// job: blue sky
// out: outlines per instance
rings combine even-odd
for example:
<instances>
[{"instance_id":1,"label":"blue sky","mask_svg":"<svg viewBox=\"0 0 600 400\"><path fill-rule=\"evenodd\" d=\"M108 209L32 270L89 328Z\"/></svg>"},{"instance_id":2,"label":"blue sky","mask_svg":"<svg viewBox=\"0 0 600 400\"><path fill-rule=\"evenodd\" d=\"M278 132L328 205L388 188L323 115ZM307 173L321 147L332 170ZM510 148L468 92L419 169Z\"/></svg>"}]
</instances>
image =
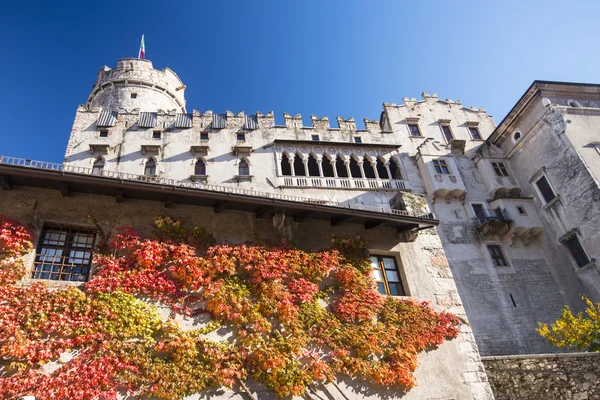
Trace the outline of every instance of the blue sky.
<instances>
[{"instance_id":1,"label":"blue sky","mask_svg":"<svg viewBox=\"0 0 600 400\"><path fill-rule=\"evenodd\" d=\"M253 112L274 110L277 123L283 123L282 112L303 114L304 124L310 124L310 114L328 115L334 126L335 116L354 117L360 129L364 118L379 118L383 102L400 102L404 96L419 98L422 91L460 100L467 106L484 107L499 122L534 79L600 83L599 1L458 1L451 2L357 1L177 1L132 1L73 2L23 1L4 3L0 12L0 35L2 90L0 97L1 139L0 154L61 163L77 105L85 102L101 66L114 66L119 58L136 57L142 32L145 36L147 56L156 68L171 67L187 85L187 109Z\"/></svg>"}]
</instances>

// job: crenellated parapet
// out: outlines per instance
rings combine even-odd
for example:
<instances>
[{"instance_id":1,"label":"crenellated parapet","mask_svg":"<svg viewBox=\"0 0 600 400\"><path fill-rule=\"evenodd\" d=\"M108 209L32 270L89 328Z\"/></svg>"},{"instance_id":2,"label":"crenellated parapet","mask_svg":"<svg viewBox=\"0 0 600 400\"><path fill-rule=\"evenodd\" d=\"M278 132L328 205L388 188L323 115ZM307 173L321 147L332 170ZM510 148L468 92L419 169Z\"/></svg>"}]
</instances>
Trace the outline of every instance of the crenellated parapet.
<instances>
[{"instance_id":1,"label":"crenellated parapet","mask_svg":"<svg viewBox=\"0 0 600 400\"><path fill-rule=\"evenodd\" d=\"M329 118L326 116L320 118L313 114L311 114L311 119L313 128L319 130L328 130L330 129L330 125Z\"/></svg>"},{"instance_id":2,"label":"crenellated parapet","mask_svg":"<svg viewBox=\"0 0 600 400\"><path fill-rule=\"evenodd\" d=\"M292 117L289 113L284 113L283 118L284 116L284 122L285 126L289 129L299 129L303 127L303 125L302 118L300 114L296 114L296 115Z\"/></svg>"},{"instance_id":3,"label":"crenellated parapet","mask_svg":"<svg viewBox=\"0 0 600 400\"><path fill-rule=\"evenodd\" d=\"M338 116L336 118L338 125L339 129L343 131L348 131L352 132L356 131L356 126L354 118L352 117L345 119L342 117Z\"/></svg>"}]
</instances>

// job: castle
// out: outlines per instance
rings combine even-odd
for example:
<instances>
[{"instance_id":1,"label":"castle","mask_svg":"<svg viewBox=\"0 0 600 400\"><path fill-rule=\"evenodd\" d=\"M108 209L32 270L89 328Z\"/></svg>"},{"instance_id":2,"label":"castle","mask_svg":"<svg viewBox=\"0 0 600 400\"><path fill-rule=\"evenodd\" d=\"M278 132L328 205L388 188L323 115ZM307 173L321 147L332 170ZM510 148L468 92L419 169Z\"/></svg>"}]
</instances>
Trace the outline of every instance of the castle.
<instances>
[{"instance_id":1,"label":"castle","mask_svg":"<svg viewBox=\"0 0 600 400\"><path fill-rule=\"evenodd\" d=\"M565 305L582 310L581 294L600 302L600 149L600 85L535 81L498 126L483 108L466 107L461 102L424 93L421 99L403 98L401 104L384 103L380 121L364 119L364 129L358 129L354 118L336 117L337 127L332 127L329 118L311 115L312 126L304 126L301 115L283 114L284 125L277 125L273 113L219 113L186 109L185 85L171 69L156 70L148 59L120 59L115 69L103 67L85 104L78 107L62 165L5 157L0 158L0 212L35 226L39 236L76 229L94 234L88 215L108 230L123 224L149 229L149 216L167 214L182 220L199 221L219 239L235 242L249 241L256 232L266 238L284 237L305 248L316 248L327 242L331 234L342 237L359 236L367 241L373 262L373 275L381 294L429 300L440 310L448 310L470 322L456 339L421 357L416 379L426 381L402 397L408 399L489 399L494 398L480 356L528 355L558 352L535 331L539 322L553 322ZM90 254L86 253L75 267L55 273L31 254L31 279L56 280L78 285L94 273ZM372 396L386 397L385 390Z\"/></svg>"}]
</instances>

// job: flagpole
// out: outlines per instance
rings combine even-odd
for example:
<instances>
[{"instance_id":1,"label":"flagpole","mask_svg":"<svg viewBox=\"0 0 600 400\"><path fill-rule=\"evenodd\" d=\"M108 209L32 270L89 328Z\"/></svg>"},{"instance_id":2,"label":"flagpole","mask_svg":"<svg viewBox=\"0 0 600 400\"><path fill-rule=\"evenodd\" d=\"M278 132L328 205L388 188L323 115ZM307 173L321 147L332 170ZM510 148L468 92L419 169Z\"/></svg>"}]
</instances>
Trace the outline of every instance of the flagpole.
<instances>
[{"instance_id":1,"label":"flagpole","mask_svg":"<svg viewBox=\"0 0 600 400\"><path fill-rule=\"evenodd\" d=\"M142 59L145 58L145 47L144 38L144 34L142 34L141 42L138 54L138 59Z\"/></svg>"}]
</instances>

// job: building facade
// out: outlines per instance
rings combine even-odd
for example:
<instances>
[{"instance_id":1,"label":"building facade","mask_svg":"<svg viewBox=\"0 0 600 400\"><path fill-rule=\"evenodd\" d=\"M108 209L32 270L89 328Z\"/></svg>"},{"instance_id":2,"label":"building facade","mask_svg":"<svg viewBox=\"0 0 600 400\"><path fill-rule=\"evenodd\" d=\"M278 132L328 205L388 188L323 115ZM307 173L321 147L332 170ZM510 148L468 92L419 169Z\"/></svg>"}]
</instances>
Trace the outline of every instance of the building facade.
<instances>
[{"instance_id":1,"label":"building facade","mask_svg":"<svg viewBox=\"0 0 600 400\"><path fill-rule=\"evenodd\" d=\"M301 115L284 114L284 124L278 125L272 112L256 114L186 110L185 85L171 69L156 70L147 59L121 59L114 70L104 66L86 103L78 108L62 166L3 158L0 164L3 187L0 212L34 224L41 232L47 224L62 225L69 221L85 226L89 214L107 230L122 224L149 229L149 216L168 214L179 219L201 222L221 240L242 243L258 231L264 237L285 237L306 248L321 247L332 233L339 236L358 235L365 238L372 254L392 257L397 265L396 278L378 278L382 294L412 296L469 319L472 330L466 326L459 338L422 357L416 378L428 381L402 398L488 399L493 398L478 356L556 352L536 331L538 322L554 322L565 304L580 310L582 294L600 300L598 220L599 213L600 133L595 129L600 113L600 89L596 86L535 81L498 127L483 108L466 107L459 102L423 93L422 99L404 98L401 104L384 103L380 121L364 119L364 129L358 129L353 118L336 117L337 127L332 127L328 118L311 115L311 126L304 126Z\"/></svg>"}]
</instances>

